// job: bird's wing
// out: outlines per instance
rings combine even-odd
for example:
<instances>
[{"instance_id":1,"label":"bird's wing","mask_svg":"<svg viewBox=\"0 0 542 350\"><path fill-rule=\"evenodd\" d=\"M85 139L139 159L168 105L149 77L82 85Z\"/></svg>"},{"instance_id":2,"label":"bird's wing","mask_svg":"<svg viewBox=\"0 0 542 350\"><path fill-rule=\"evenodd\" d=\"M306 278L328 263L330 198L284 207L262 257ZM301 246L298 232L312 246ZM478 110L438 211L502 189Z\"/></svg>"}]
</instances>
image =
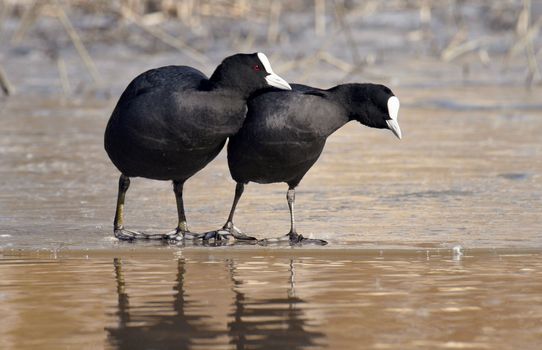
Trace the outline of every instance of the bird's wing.
<instances>
[{"instance_id":1,"label":"bird's wing","mask_svg":"<svg viewBox=\"0 0 542 350\"><path fill-rule=\"evenodd\" d=\"M303 141L310 141L329 136L326 125L337 112L334 104L330 103L323 97L310 93L317 90L298 91L294 87L292 92L269 92L249 101L248 107L249 109L244 128L250 130L254 137L261 137L266 139L270 142L288 142L285 136L296 142Z\"/></svg>"}]
</instances>

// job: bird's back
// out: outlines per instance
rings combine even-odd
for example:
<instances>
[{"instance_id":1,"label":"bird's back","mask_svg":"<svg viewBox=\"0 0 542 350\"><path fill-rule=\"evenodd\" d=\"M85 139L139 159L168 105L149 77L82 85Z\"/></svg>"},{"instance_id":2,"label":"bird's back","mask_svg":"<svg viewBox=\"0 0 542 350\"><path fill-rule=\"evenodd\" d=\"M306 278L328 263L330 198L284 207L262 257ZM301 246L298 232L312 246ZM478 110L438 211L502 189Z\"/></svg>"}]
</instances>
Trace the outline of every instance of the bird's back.
<instances>
[{"instance_id":1,"label":"bird's back","mask_svg":"<svg viewBox=\"0 0 542 350\"><path fill-rule=\"evenodd\" d=\"M236 135L230 138L228 149L228 160L232 177L239 182L245 182L252 181L262 183L284 182L297 184L319 157L323 149L327 137L337 128L334 116L341 113L337 105L325 99L325 91L298 84L292 84L293 91L269 91L261 94L249 100L247 117L243 126Z\"/></svg>"},{"instance_id":2,"label":"bird's back","mask_svg":"<svg viewBox=\"0 0 542 350\"><path fill-rule=\"evenodd\" d=\"M173 93L194 90L198 88L201 83L207 78L203 73L191 67L183 66L166 66L146 71L133 79L122 94L111 116L107 127L105 136L106 142L106 150L109 144L115 141L113 136L122 129L126 127L134 127L135 122L150 123L154 122L153 116L163 114L164 104L167 103ZM125 119L131 119L129 122Z\"/></svg>"},{"instance_id":3,"label":"bird's back","mask_svg":"<svg viewBox=\"0 0 542 350\"><path fill-rule=\"evenodd\" d=\"M104 143L108 155L120 171L129 176L140 176L158 179L187 178L202 168L218 154L231 130L237 131L244 117L245 106L240 107L228 102L226 97L206 91L207 77L196 69L184 66L167 66L144 72L131 82L121 96L106 128Z\"/></svg>"},{"instance_id":4,"label":"bird's back","mask_svg":"<svg viewBox=\"0 0 542 350\"><path fill-rule=\"evenodd\" d=\"M182 91L189 89L196 89L200 85L201 81L208 78L202 72L194 68L187 66L166 66L147 71L134 78L124 91L119 100L119 104L124 104L137 97L157 90Z\"/></svg>"}]
</instances>

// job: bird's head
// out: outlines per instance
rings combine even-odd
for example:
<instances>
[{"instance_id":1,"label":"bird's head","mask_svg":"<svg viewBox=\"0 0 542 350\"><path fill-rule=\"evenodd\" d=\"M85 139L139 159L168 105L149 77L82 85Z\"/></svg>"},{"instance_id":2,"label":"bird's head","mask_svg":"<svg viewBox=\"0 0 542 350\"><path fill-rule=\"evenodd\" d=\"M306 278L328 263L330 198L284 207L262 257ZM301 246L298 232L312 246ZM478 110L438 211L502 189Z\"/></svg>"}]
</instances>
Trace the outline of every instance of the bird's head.
<instances>
[{"instance_id":1,"label":"bird's head","mask_svg":"<svg viewBox=\"0 0 542 350\"><path fill-rule=\"evenodd\" d=\"M259 52L251 54L238 54L225 58L212 75L210 80L225 86L233 87L242 91L248 95L260 89L270 87L274 87L285 90L292 90L288 82L273 72L270 62L265 54Z\"/></svg>"},{"instance_id":2,"label":"bird's head","mask_svg":"<svg viewBox=\"0 0 542 350\"><path fill-rule=\"evenodd\" d=\"M398 115L400 104L399 100L387 86L375 84L346 84L338 86L339 90L343 96L344 103L346 105L351 119L356 120L365 125L370 127L384 129L389 129L401 140L402 134L398 121Z\"/></svg>"}]
</instances>

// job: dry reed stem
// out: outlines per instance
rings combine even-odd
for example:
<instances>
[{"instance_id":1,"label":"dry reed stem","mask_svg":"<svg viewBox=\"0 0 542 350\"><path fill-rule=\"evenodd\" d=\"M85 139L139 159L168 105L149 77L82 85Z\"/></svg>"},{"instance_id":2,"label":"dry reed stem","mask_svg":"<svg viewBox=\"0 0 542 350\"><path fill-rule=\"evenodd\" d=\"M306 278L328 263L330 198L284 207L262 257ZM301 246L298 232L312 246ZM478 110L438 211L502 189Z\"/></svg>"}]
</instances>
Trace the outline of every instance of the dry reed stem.
<instances>
[{"instance_id":1,"label":"dry reed stem","mask_svg":"<svg viewBox=\"0 0 542 350\"><path fill-rule=\"evenodd\" d=\"M525 50L528 45L533 42L533 41L537 36L542 26L542 15L535 23L535 24L530 27L516 42L510 49L508 55L508 59L518 54L523 50Z\"/></svg>"},{"instance_id":2,"label":"dry reed stem","mask_svg":"<svg viewBox=\"0 0 542 350\"><path fill-rule=\"evenodd\" d=\"M153 12L155 13L151 13L140 16L141 20L141 24L142 23L147 26L154 26L162 23L166 20L166 16L161 12Z\"/></svg>"},{"instance_id":3,"label":"dry reed stem","mask_svg":"<svg viewBox=\"0 0 542 350\"><path fill-rule=\"evenodd\" d=\"M324 0L314 0L314 5L315 27L315 32L317 36L321 37L325 36L326 32L326 1Z\"/></svg>"},{"instance_id":4,"label":"dry reed stem","mask_svg":"<svg viewBox=\"0 0 542 350\"><path fill-rule=\"evenodd\" d=\"M351 72L354 68L355 66L333 55L326 51L322 51L319 56L320 60L329 64L339 69L344 72Z\"/></svg>"},{"instance_id":5,"label":"dry reed stem","mask_svg":"<svg viewBox=\"0 0 542 350\"><path fill-rule=\"evenodd\" d=\"M460 44L450 48L444 51L441 55L442 61L449 62L455 60L455 59L468 53L480 49L481 46L484 40L483 38L479 39L474 39Z\"/></svg>"},{"instance_id":6,"label":"dry reed stem","mask_svg":"<svg viewBox=\"0 0 542 350\"><path fill-rule=\"evenodd\" d=\"M275 44L278 40L280 27L279 23L280 17L282 10L282 5L280 0L275 0L270 3L269 23L268 28L267 39L268 43Z\"/></svg>"},{"instance_id":7,"label":"dry reed stem","mask_svg":"<svg viewBox=\"0 0 542 350\"><path fill-rule=\"evenodd\" d=\"M51 6L52 14L60 21L86 67L95 83L99 85L101 81L101 79L94 63L89 53L67 15L62 6L57 0L51 1L35 1L31 2L30 6L25 9L20 25L12 39L13 42L20 42L24 37L26 33L30 28L38 19L42 15L42 11L47 7L44 6Z\"/></svg>"},{"instance_id":8,"label":"dry reed stem","mask_svg":"<svg viewBox=\"0 0 542 350\"><path fill-rule=\"evenodd\" d=\"M67 70L65 62L62 57L59 56L57 59L57 68L59 73L60 81L64 95L68 96L71 92L71 85L69 81Z\"/></svg>"},{"instance_id":9,"label":"dry reed stem","mask_svg":"<svg viewBox=\"0 0 542 350\"><path fill-rule=\"evenodd\" d=\"M346 11L344 7L344 3L342 1L334 0L335 8L335 14L340 26L342 33L344 34L347 45L352 57L352 62L357 69L361 69L362 63L359 52L357 44L353 37L351 28L346 18Z\"/></svg>"},{"instance_id":10,"label":"dry reed stem","mask_svg":"<svg viewBox=\"0 0 542 350\"><path fill-rule=\"evenodd\" d=\"M325 37L325 42L313 53L296 60L286 62L275 69L282 71L298 69L303 77L319 62L329 64L343 72L360 72L367 64L366 59L360 56L358 47L351 27L346 18L359 20L380 9L400 11L416 9L419 13L423 38L427 38L433 35L428 24L443 10L450 9L451 18L460 29L443 50L436 49L432 52L444 61L449 62L472 52L483 64L488 65L494 57L490 57L489 38L480 38L469 40L468 34L464 29L464 21L461 17L461 2L455 1L442 3L430 0L398 1L383 2L378 0L366 0L347 10L344 0L312 0L314 15L314 30L316 35ZM123 17L164 43L179 50L194 60L207 65L209 61L205 55L179 38L156 26L176 17L185 23L197 34L201 28L203 16L227 18L266 25L268 43L273 44L289 39L288 33L283 33L279 18L289 4L280 0L265 1L237 0L120 0L120 12ZM539 62L542 50L535 47L536 39L542 25L541 18L531 25L532 0L523 0L521 11L516 23L516 42L509 46L505 63L518 54L522 53L526 54L529 84L541 77ZM52 6L42 6L51 2L61 6L57 0L28 0L23 3L16 0L0 0L0 18L6 15L6 3L21 6L24 10L18 29L13 37L14 42L22 39L39 16L46 15ZM328 49L330 40L336 41L339 35L344 35L346 47L352 59L343 60L337 57ZM241 37L233 44L245 51L250 50L256 42L256 36L251 32L245 37ZM69 32L73 27L68 19L64 26L91 75L93 69L85 57L91 58L87 51L85 55ZM61 3L86 9L97 9L93 2L65 0ZM97 7L115 10L115 3L101 3ZM326 11L334 11L335 16L326 23ZM64 15L57 16L68 18L63 8ZM153 6L147 7L150 2Z\"/></svg>"},{"instance_id":11,"label":"dry reed stem","mask_svg":"<svg viewBox=\"0 0 542 350\"><path fill-rule=\"evenodd\" d=\"M0 86L5 95L7 96L11 95L14 91L13 87L9 80L8 80L7 76L4 71L1 65L0 66Z\"/></svg>"},{"instance_id":12,"label":"dry reed stem","mask_svg":"<svg viewBox=\"0 0 542 350\"><path fill-rule=\"evenodd\" d=\"M133 23L145 31L166 44L172 47L177 49L196 61L204 65L209 65L209 60L204 54L193 48L178 38L174 37L166 32L158 28L145 25L130 9L124 8L122 12L125 18Z\"/></svg>"},{"instance_id":13,"label":"dry reed stem","mask_svg":"<svg viewBox=\"0 0 542 350\"><path fill-rule=\"evenodd\" d=\"M488 50L485 48L480 48L480 49L478 52L478 56L481 62L486 66L488 66L491 62L491 58L490 58Z\"/></svg>"},{"instance_id":14,"label":"dry reed stem","mask_svg":"<svg viewBox=\"0 0 542 350\"><path fill-rule=\"evenodd\" d=\"M38 18L40 14L42 8L45 3L40 1L33 1L29 7L25 8L24 12L21 19L20 24L13 37L11 42L18 43L24 38L26 33Z\"/></svg>"},{"instance_id":15,"label":"dry reed stem","mask_svg":"<svg viewBox=\"0 0 542 350\"><path fill-rule=\"evenodd\" d=\"M59 2L55 0L54 4L56 9L58 18L64 27L70 38L73 44L88 70L92 78L97 85L100 85L102 80L92 59L89 53L71 22L68 17L62 6Z\"/></svg>"},{"instance_id":16,"label":"dry reed stem","mask_svg":"<svg viewBox=\"0 0 542 350\"><path fill-rule=\"evenodd\" d=\"M465 42L468 38L468 30L466 26L464 26L457 30L456 32L452 37L448 44L440 53L440 57L441 59L447 61L446 57L450 56L450 53L454 50L459 46L465 43Z\"/></svg>"},{"instance_id":17,"label":"dry reed stem","mask_svg":"<svg viewBox=\"0 0 542 350\"><path fill-rule=\"evenodd\" d=\"M11 3L7 2L4 2L0 1L0 40L2 39L3 29L3 24L8 16L11 12L12 11L12 7Z\"/></svg>"},{"instance_id":18,"label":"dry reed stem","mask_svg":"<svg viewBox=\"0 0 542 350\"><path fill-rule=\"evenodd\" d=\"M245 39L241 42L241 39L237 47L240 52L244 52L249 51L254 47L254 44L256 40L256 37L253 32L249 32Z\"/></svg>"},{"instance_id":19,"label":"dry reed stem","mask_svg":"<svg viewBox=\"0 0 542 350\"><path fill-rule=\"evenodd\" d=\"M526 79L526 83L529 87L536 81L542 78L535 51L534 45L534 41L538 34L542 26L542 17L541 15L534 24L530 25L531 19L531 0L524 0L524 4L517 21L516 26L516 34L518 39L514 45L509 50L505 61L505 65L508 66L512 57L517 55L520 51L524 51L526 55L528 64L528 73Z\"/></svg>"}]
</instances>

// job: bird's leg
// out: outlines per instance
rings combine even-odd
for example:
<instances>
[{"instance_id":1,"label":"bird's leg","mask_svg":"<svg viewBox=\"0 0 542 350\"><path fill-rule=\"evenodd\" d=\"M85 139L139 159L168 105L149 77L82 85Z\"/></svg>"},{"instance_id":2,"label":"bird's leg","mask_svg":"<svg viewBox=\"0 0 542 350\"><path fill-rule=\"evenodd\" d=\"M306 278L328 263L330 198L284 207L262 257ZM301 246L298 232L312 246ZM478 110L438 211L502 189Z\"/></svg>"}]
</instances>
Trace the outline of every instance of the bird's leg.
<instances>
[{"instance_id":1,"label":"bird's leg","mask_svg":"<svg viewBox=\"0 0 542 350\"><path fill-rule=\"evenodd\" d=\"M228 219L224 226L220 229L215 231L211 231L204 234L203 237L204 240L208 240L214 238L217 240L226 239L231 235L237 240L252 241L256 241L256 238L247 235L243 233L237 228L234 226L233 221L235 210L241 196L242 196L244 189L244 183L237 183L234 198Z\"/></svg>"},{"instance_id":2,"label":"bird's leg","mask_svg":"<svg viewBox=\"0 0 542 350\"><path fill-rule=\"evenodd\" d=\"M228 219L222 229L230 233L234 238L239 240L254 241L257 239L247 235L241 232L238 228L233 225L233 219L236 207L244 191L244 183L237 183L236 186L234 200L232 204L232 207L229 214Z\"/></svg>"},{"instance_id":3,"label":"bird's leg","mask_svg":"<svg viewBox=\"0 0 542 350\"><path fill-rule=\"evenodd\" d=\"M177 207L178 219L178 224L175 230L165 235L164 238L167 239L179 240L186 239L192 239L198 237L189 231L185 214L183 198L183 191L184 181L173 180L173 189L175 194Z\"/></svg>"},{"instance_id":4,"label":"bird's leg","mask_svg":"<svg viewBox=\"0 0 542 350\"><path fill-rule=\"evenodd\" d=\"M295 188L291 187L290 186L288 190L286 196L289 208L291 221L291 227L290 231L287 235L292 243L297 243L303 239L302 235L297 234L295 226L295 216L294 212L295 194Z\"/></svg>"},{"instance_id":5,"label":"bird's leg","mask_svg":"<svg viewBox=\"0 0 542 350\"><path fill-rule=\"evenodd\" d=\"M297 233L295 225L294 205L295 201L295 187L290 186L287 192L287 199L290 212L291 220L291 227L290 231L286 236L289 238L290 244L305 243L309 243L321 245L325 245L328 243L324 240L318 239L306 238L301 235Z\"/></svg>"},{"instance_id":6,"label":"bird's leg","mask_svg":"<svg viewBox=\"0 0 542 350\"><path fill-rule=\"evenodd\" d=\"M128 189L130 185L130 179L122 173L119 179L119 185L117 203L115 216L114 221L114 233L115 237L121 240L126 240L131 241L137 239L148 239L152 237L147 234L125 229L123 224L125 196Z\"/></svg>"},{"instance_id":7,"label":"bird's leg","mask_svg":"<svg viewBox=\"0 0 542 350\"><path fill-rule=\"evenodd\" d=\"M291 221L291 228L289 233L285 236L274 239L265 239L260 241L259 243L264 244L270 243L279 242L289 241L290 244L307 243L311 243L321 245L327 244L327 242L323 240L317 239L308 239L297 233L295 225L295 212L294 208L295 200L295 187L290 185L286 196L289 208Z\"/></svg>"}]
</instances>

